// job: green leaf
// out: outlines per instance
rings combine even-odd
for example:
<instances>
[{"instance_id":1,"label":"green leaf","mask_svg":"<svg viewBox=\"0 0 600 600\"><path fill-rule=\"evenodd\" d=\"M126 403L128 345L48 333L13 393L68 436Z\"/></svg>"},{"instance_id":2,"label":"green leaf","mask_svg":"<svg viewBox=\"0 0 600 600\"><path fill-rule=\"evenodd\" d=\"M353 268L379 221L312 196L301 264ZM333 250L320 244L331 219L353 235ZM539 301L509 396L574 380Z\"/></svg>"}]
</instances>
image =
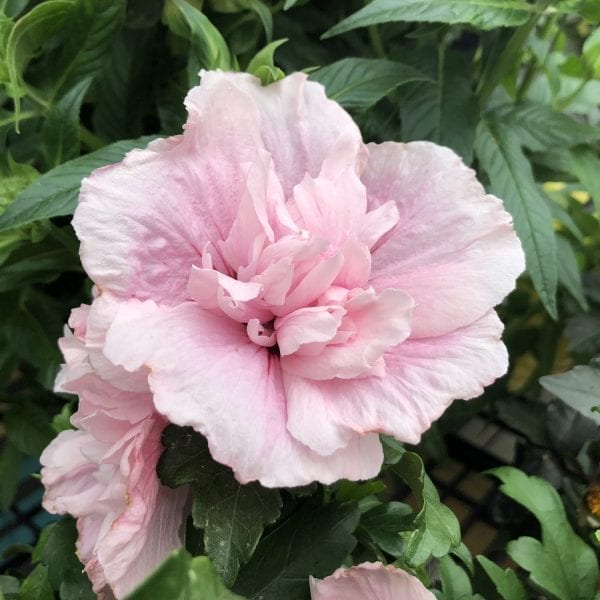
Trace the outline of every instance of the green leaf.
<instances>
[{"instance_id":1,"label":"green leaf","mask_svg":"<svg viewBox=\"0 0 600 600\"><path fill-rule=\"evenodd\" d=\"M492 29L496 27L515 26L523 24L529 16L533 8L525 2L520 0L446 0L442 1L438 0L374 0L362 9L348 17L327 31L322 37L327 38L358 28L385 23L404 21L413 22L438 22L451 24L462 23L467 23L482 29Z\"/></svg>"},{"instance_id":2,"label":"green leaf","mask_svg":"<svg viewBox=\"0 0 600 600\"><path fill-rule=\"evenodd\" d=\"M535 183L529 162L522 151L515 132L491 121L482 120L477 130L475 148L480 164L489 176L491 184L491 192L503 199L507 209L513 217L515 230L521 241L525 254L527 268L536 289L547 311L553 318L557 319L556 291L558 279L556 261L556 243L552 223L552 216L545 197Z\"/></svg>"},{"instance_id":3,"label":"green leaf","mask_svg":"<svg viewBox=\"0 0 600 600\"><path fill-rule=\"evenodd\" d=\"M478 108L471 85L471 64L457 53L449 52L429 65L428 71L434 76L434 81L411 84L401 90L400 99L400 109L402 125L402 141L428 140L453 148L469 165L472 161L475 130L478 120Z\"/></svg>"},{"instance_id":4,"label":"green leaf","mask_svg":"<svg viewBox=\"0 0 600 600\"><path fill-rule=\"evenodd\" d=\"M564 236L556 236L557 250L557 270L558 280L570 293L584 311L588 310L589 306L585 297L582 285L581 276L575 252L570 242Z\"/></svg>"},{"instance_id":5,"label":"green leaf","mask_svg":"<svg viewBox=\"0 0 600 600\"><path fill-rule=\"evenodd\" d=\"M76 0L49 0L36 6L17 21L8 38L6 50L6 61L9 76L13 89L15 112L17 123L20 115L20 97L24 92L22 91L25 85L23 78L23 71L34 54L41 46L63 29L67 17L73 9Z\"/></svg>"},{"instance_id":6,"label":"green leaf","mask_svg":"<svg viewBox=\"0 0 600 600\"><path fill-rule=\"evenodd\" d=\"M24 457L23 453L13 443L5 442L0 452L0 481L3 483L0 487L0 512L4 512L8 510L15 496L18 487L22 462Z\"/></svg>"},{"instance_id":7,"label":"green leaf","mask_svg":"<svg viewBox=\"0 0 600 600\"><path fill-rule=\"evenodd\" d=\"M500 467L489 471L503 482L499 490L532 512L541 525L541 541L524 536L508 544L508 554L517 564L530 573L531 581L555 597L564 600L590 600L594 597L598 568L597 560L594 551L577 536L568 522L562 502L556 490L546 481L537 477L527 475L521 471L512 467Z\"/></svg>"},{"instance_id":8,"label":"green leaf","mask_svg":"<svg viewBox=\"0 0 600 600\"><path fill-rule=\"evenodd\" d=\"M0 217L0 231L6 230L42 219L52 217L72 214L77 202L81 180L97 168L122 160L125 154L132 149L145 147L154 137L146 136L133 140L127 140L114 143L94 152L67 162L44 174L20 194Z\"/></svg>"},{"instance_id":9,"label":"green leaf","mask_svg":"<svg viewBox=\"0 0 600 600\"><path fill-rule=\"evenodd\" d=\"M22 583L20 591L20 600L54 600L54 595L48 579L48 572L46 567L38 564L34 569Z\"/></svg>"},{"instance_id":10,"label":"green leaf","mask_svg":"<svg viewBox=\"0 0 600 600\"><path fill-rule=\"evenodd\" d=\"M357 58L345 58L317 70L310 75L310 79L318 82L325 86L328 97L347 108L364 109L370 107L398 87L409 82L429 80L427 76L407 65L389 60L383 59Z\"/></svg>"},{"instance_id":11,"label":"green leaf","mask_svg":"<svg viewBox=\"0 0 600 600\"><path fill-rule=\"evenodd\" d=\"M209 70L219 69L226 70L234 70L236 66L235 58L231 54L223 37L219 31L202 12L184 0L168 0L165 7L165 17L168 27L176 34L190 41L190 55L188 63L188 79L189 85L196 85L198 81L198 74L201 68Z\"/></svg>"},{"instance_id":12,"label":"green leaf","mask_svg":"<svg viewBox=\"0 0 600 600\"><path fill-rule=\"evenodd\" d=\"M35 168L28 164L20 163L15 162L9 154L7 158L8 160L8 173L2 173L0 180L0 214L5 211L9 205L19 193L39 177L39 173Z\"/></svg>"},{"instance_id":13,"label":"green leaf","mask_svg":"<svg viewBox=\"0 0 600 600\"><path fill-rule=\"evenodd\" d=\"M498 108L494 112L494 118L510 128L519 139L520 143L535 152L547 150L557 147L573 146L600 139L600 128L594 127L578 121L565 114L554 111L548 106L532 102L526 102L518 104L508 104Z\"/></svg>"},{"instance_id":14,"label":"green leaf","mask_svg":"<svg viewBox=\"0 0 600 600\"><path fill-rule=\"evenodd\" d=\"M210 0L210 4L212 9L219 12L231 13L243 11L247 10L255 13L255 14L261 22L264 29L267 42L271 42L273 35L273 20L270 8L265 3L260 0Z\"/></svg>"},{"instance_id":15,"label":"green leaf","mask_svg":"<svg viewBox=\"0 0 600 600\"><path fill-rule=\"evenodd\" d=\"M600 159L597 152L588 146L582 146L570 149L570 156L573 172L592 197L597 211L600 211Z\"/></svg>"},{"instance_id":16,"label":"green leaf","mask_svg":"<svg viewBox=\"0 0 600 600\"><path fill-rule=\"evenodd\" d=\"M580 314L575 315L567 320L566 326L564 332L569 341L569 351L574 352L592 355L600 353L600 314L595 313L589 314Z\"/></svg>"},{"instance_id":17,"label":"green leaf","mask_svg":"<svg viewBox=\"0 0 600 600\"><path fill-rule=\"evenodd\" d=\"M510 568L504 570L484 556L478 554L477 560L487 575L492 581L495 586L498 593L504 600L527 600L527 594L522 584L519 580L514 570Z\"/></svg>"},{"instance_id":18,"label":"green leaf","mask_svg":"<svg viewBox=\"0 0 600 600\"><path fill-rule=\"evenodd\" d=\"M600 405L600 362L594 361L589 365L580 365L562 374L545 376L540 378L540 384L568 405L588 418L592 419L600 425L600 414L592 410L593 407Z\"/></svg>"},{"instance_id":19,"label":"green leaf","mask_svg":"<svg viewBox=\"0 0 600 600\"><path fill-rule=\"evenodd\" d=\"M474 596L472 587L468 576L464 569L457 565L450 556L445 556L440 559L440 574L444 596L444 600L473 600L481 596Z\"/></svg>"},{"instance_id":20,"label":"green leaf","mask_svg":"<svg viewBox=\"0 0 600 600\"><path fill-rule=\"evenodd\" d=\"M6 575L0 575L0 600L19 600L19 587L20 583L19 580L14 577Z\"/></svg>"},{"instance_id":21,"label":"green leaf","mask_svg":"<svg viewBox=\"0 0 600 600\"><path fill-rule=\"evenodd\" d=\"M357 526L360 514L355 504L338 505L334 502L317 508L306 506L281 523L260 541L250 561L242 569L232 589L252 600L306 600L309 594L308 579L309 575L322 578L332 573L353 549L356 541L352 533Z\"/></svg>"},{"instance_id":22,"label":"green leaf","mask_svg":"<svg viewBox=\"0 0 600 600\"><path fill-rule=\"evenodd\" d=\"M156 470L163 484L173 487L188 483L192 484L193 494L192 514L195 526L204 530L204 547L226 584L232 584L241 566L249 559L259 541L265 526L274 522L280 515L281 499L278 491L264 488L256 482L245 485L238 483L230 469L214 461L211 457L206 439L191 429L169 426L162 435L165 448Z\"/></svg>"},{"instance_id":23,"label":"green leaf","mask_svg":"<svg viewBox=\"0 0 600 600\"><path fill-rule=\"evenodd\" d=\"M224 587L209 559L203 556L192 558L190 554L182 548L172 552L158 568L135 590L126 596L126 600L245 600Z\"/></svg>"},{"instance_id":24,"label":"green leaf","mask_svg":"<svg viewBox=\"0 0 600 600\"><path fill-rule=\"evenodd\" d=\"M359 482L344 480L340 482L336 492L336 500L341 503L356 501L358 502L364 498L383 492L386 488L385 484L378 479L364 482Z\"/></svg>"},{"instance_id":25,"label":"green leaf","mask_svg":"<svg viewBox=\"0 0 600 600\"><path fill-rule=\"evenodd\" d=\"M391 468L404 480L414 493L419 506L419 511L414 520L414 530L405 536L406 540L405 561L412 566L422 565L432 554L436 559L446 555L454 548L458 547L461 541L460 527L455 515L450 509L440 502L437 490L425 472L422 460L417 454L410 452L405 452L399 462Z\"/></svg>"},{"instance_id":26,"label":"green leaf","mask_svg":"<svg viewBox=\"0 0 600 600\"><path fill-rule=\"evenodd\" d=\"M84 81L94 79L102 70L115 34L123 22L125 14L125 0L77 0L67 16L65 23L66 41L53 61L53 67L48 76L53 85L48 99L52 102L62 97Z\"/></svg>"},{"instance_id":27,"label":"green leaf","mask_svg":"<svg viewBox=\"0 0 600 600\"><path fill-rule=\"evenodd\" d=\"M31 456L38 456L55 435L48 422L48 416L44 410L33 401L14 403L4 415L7 439L20 451Z\"/></svg>"},{"instance_id":28,"label":"green leaf","mask_svg":"<svg viewBox=\"0 0 600 600\"><path fill-rule=\"evenodd\" d=\"M78 535L75 522L72 518L68 517L58 522L50 524L43 529L31 559L35 562L39 561L48 568L48 578L53 589L58 590L61 600L93 600L97 597L92 591L90 583L83 570L83 566L79 561L75 552L75 545Z\"/></svg>"},{"instance_id":29,"label":"green leaf","mask_svg":"<svg viewBox=\"0 0 600 600\"><path fill-rule=\"evenodd\" d=\"M405 545L405 541L399 532L411 529L413 521L413 512L411 507L404 503L392 501L380 504L370 509L361 516L360 527L366 531L371 539L375 543L385 552L394 556L399 557L404 553Z\"/></svg>"},{"instance_id":30,"label":"green leaf","mask_svg":"<svg viewBox=\"0 0 600 600\"><path fill-rule=\"evenodd\" d=\"M259 51L249 62L246 71L256 76L261 80L262 85L267 85L286 76L282 70L275 66L274 61L274 53L276 49L287 41L287 37L279 40L275 40Z\"/></svg>"},{"instance_id":31,"label":"green leaf","mask_svg":"<svg viewBox=\"0 0 600 600\"><path fill-rule=\"evenodd\" d=\"M42 134L44 145L45 162L49 169L53 168L69 160L78 157L80 152L79 116L82 102L91 82L91 79L84 79L77 84L50 108L44 120Z\"/></svg>"}]
</instances>

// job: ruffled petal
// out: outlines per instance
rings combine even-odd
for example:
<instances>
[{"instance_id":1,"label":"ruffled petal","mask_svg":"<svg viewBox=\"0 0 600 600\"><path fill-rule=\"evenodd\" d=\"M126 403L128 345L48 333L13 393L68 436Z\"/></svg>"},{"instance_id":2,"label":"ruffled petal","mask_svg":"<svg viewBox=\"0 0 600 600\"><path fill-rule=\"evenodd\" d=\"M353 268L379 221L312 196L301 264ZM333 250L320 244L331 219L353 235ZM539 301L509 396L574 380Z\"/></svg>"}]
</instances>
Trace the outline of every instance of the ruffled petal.
<instances>
[{"instance_id":1,"label":"ruffled petal","mask_svg":"<svg viewBox=\"0 0 600 600\"><path fill-rule=\"evenodd\" d=\"M367 189L369 209L374 209L391 200L395 201L399 212L399 223L373 248L371 284L378 290L393 286L402 289L415 299L416 305L414 316L412 337L427 337L445 334L475 321L501 301L514 287L515 278L524 270L523 252L511 224L511 218L497 198L487 195L473 172L449 149L427 142L401 144L389 142L379 145L369 144L369 162L361 178Z\"/></svg>"},{"instance_id":2,"label":"ruffled petal","mask_svg":"<svg viewBox=\"0 0 600 600\"><path fill-rule=\"evenodd\" d=\"M354 435L343 448L326 457L317 454L293 438L286 428L287 408L278 358L262 347L254 344L240 325L226 318L207 313L191 302L172 308L158 307L155 303L130 301L122 306L116 319L108 332L105 352L112 361L134 371L145 363L151 370L149 380L157 410L175 424L192 427L207 437L213 459L232 467L239 481L243 483L256 480L269 487L304 485L313 481L332 482L340 478L363 479L376 475L382 463L382 451L377 435Z\"/></svg>"},{"instance_id":3,"label":"ruffled petal","mask_svg":"<svg viewBox=\"0 0 600 600\"><path fill-rule=\"evenodd\" d=\"M408 339L385 354L386 376L346 381L342 380L316 381L284 373L284 382L288 400L288 428L297 439L319 452L326 452L344 445L357 433L379 432L391 435L402 441L414 444L419 442L421 436L442 413L453 400L472 398L482 394L484 387L506 372L508 362L506 349L500 339L503 327L495 312L491 311L476 322L446 335L432 338Z\"/></svg>"}]
</instances>

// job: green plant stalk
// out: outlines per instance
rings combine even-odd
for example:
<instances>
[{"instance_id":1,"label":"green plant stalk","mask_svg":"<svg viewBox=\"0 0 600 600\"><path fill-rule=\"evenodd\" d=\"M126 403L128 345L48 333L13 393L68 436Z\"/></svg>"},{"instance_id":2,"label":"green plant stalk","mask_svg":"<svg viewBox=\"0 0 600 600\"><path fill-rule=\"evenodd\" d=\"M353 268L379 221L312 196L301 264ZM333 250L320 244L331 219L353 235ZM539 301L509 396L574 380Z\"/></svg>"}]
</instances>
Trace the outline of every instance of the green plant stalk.
<instances>
[{"instance_id":1,"label":"green plant stalk","mask_svg":"<svg viewBox=\"0 0 600 600\"><path fill-rule=\"evenodd\" d=\"M106 143L98 136L85 127L80 125L80 139L82 144L89 150L94 151L106 146Z\"/></svg>"}]
</instances>

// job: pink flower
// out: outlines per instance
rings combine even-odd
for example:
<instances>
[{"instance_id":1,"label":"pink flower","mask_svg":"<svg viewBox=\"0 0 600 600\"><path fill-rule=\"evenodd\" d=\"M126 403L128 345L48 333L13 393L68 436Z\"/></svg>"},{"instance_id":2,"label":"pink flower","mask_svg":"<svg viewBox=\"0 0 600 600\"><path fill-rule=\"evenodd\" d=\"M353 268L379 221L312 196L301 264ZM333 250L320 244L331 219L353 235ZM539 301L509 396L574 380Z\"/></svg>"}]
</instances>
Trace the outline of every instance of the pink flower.
<instances>
[{"instance_id":1,"label":"pink flower","mask_svg":"<svg viewBox=\"0 0 600 600\"><path fill-rule=\"evenodd\" d=\"M376 475L383 459L378 432L413 444L454 399L475 397L507 369L506 350L500 340L502 325L492 308L510 291L523 267L522 251L501 201L486 194L470 169L451 151L430 143L364 145L356 126L346 112L325 97L323 88L297 73L265 88L250 75L208 72L186 98L189 118L183 135L151 143L146 150L132 151L121 163L97 170L84 181L73 224L80 239L83 265L102 293L114 295L120 304L102 347L106 359L132 373L146 368L156 410L174 424L192 426L207 437L213 458L232 467L241 483L259 479L265 486L296 486L316 480L363 479Z\"/></svg>"},{"instance_id":2,"label":"pink flower","mask_svg":"<svg viewBox=\"0 0 600 600\"><path fill-rule=\"evenodd\" d=\"M90 306L83 306L73 311L70 322L74 335L69 332L60 342L66 361L57 380L57 390L78 394L80 399L79 409L70 420L79 429L63 431L42 453L42 481L46 489L43 505L51 513L70 514L77 518L78 538L77 551L96 592L103 598L123 597L137 585L174 549L182 545L182 532L187 494L186 489L171 490L161 485L156 475L156 464L162 450L160 437L166 423L155 411L146 381L147 373L130 374L109 363L101 352L106 327L118 307L104 296Z\"/></svg>"},{"instance_id":3,"label":"pink flower","mask_svg":"<svg viewBox=\"0 0 600 600\"><path fill-rule=\"evenodd\" d=\"M311 600L435 600L434 594L427 590L419 580L402 569L395 568L391 565L385 566L381 562L371 563L366 562L348 569L341 568L323 580L318 580L310 577Z\"/></svg>"}]
</instances>

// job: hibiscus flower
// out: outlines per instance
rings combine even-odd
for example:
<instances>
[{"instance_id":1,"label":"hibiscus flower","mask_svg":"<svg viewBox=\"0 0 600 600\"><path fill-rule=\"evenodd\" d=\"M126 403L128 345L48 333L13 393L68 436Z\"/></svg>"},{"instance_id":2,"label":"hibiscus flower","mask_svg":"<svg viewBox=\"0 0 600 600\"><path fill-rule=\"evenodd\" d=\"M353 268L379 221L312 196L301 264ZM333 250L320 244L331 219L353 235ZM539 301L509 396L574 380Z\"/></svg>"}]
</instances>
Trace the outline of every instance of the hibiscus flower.
<instances>
[{"instance_id":1,"label":"hibiscus flower","mask_svg":"<svg viewBox=\"0 0 600 600\"><path fill-rule=\"evenodd\" d=\"M156 474L156 465L162 449L160 441L166 422L154 409L144 373L130 374L110 364L102 354L101 349L106 325L112 318L116 305L104 297L95 301L93 307L83 306L73 311L69 324L74 329L59 342L66 361L57 379L56 391L78 394L80 407L71 420L78 430L62 431L42 453L42 481L46 489L42 506L51 513L72 515L77 518L77 553L100 599L121 598L131 591L176 548L182 545L188 491L183 488L173 490L161 485Z\"/></svg>"},{"instance_id":2,"label":"hibiscus flower","mask_svg":"<svg viewBox=\"0 0 600 600\"><path fill-rule=\"evenodd\" d=\"M147 149L131 151L121 163L99 169L84 181L73 223L81 243L82 263L100 292L118 302L101 351L113 367L146 374L155 410L171 423L192 427L207 437L212 457L232 468L240 482L258 480L266 486L297 486L316 480L327 483L343 478L364 479L377 475L383 460L379 432L413 444L454 399L475 397L507 369L507 353L500 339L503 327L493 308L511 289L524 264L521 248L501 200L486 194L474 174L451 150L428 142L364 144L351 117L303 74L295 74L266 87L248 74L205 72L185 100L189 116L182 135L151 143Z\"/></svg>"}]
</instances>

